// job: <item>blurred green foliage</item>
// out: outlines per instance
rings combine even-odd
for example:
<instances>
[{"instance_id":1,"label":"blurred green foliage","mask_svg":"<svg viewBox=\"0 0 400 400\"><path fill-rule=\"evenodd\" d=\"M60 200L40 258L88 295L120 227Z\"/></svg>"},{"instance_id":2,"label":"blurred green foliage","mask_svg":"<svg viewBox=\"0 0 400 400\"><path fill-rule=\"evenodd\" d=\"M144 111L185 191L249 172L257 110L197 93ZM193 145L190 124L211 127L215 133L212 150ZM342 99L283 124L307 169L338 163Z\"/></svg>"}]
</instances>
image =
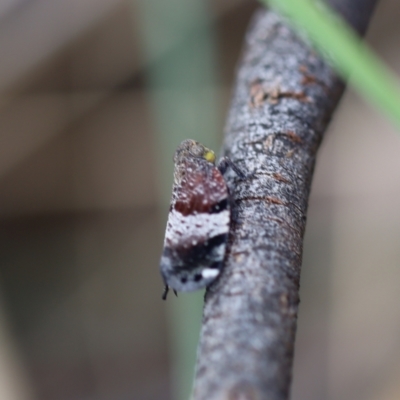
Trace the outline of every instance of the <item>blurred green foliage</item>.
<instances>
[{"instance_id":1,"label":"blurred green foliage","mask_svg":"<svg viewBox=\"0 0 400 400\"><path fill-rule=\"evenodd\" d=\"M215 41L210 20L210 15L203 0L140 0L140 29L143 49L147 62L146 68L152 114L153 136L161 213L161 229L165 229L173 178L173 155L177 146L182 140L192 138L211 148L216 148L219 135L218 107L216 81ZM166 307L169 318L170 345L172 365L173 399L186 400L190 397L194 373L196 350L199 336L204 292L186 294L180 292L177 300L171 292L166 303L161 302L162 282L160 277L160 307Z\"/></svg>"}]
</instances>

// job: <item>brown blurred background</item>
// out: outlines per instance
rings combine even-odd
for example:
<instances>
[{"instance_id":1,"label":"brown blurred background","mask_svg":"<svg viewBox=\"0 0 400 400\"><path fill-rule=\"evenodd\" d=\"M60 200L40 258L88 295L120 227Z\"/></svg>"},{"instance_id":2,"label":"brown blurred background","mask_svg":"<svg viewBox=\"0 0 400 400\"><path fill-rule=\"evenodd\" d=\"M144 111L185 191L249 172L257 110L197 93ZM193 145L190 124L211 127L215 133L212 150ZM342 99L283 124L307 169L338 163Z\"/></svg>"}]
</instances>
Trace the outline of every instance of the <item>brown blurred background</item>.
<instances>
[{"instance_id":1,"label":"brown blurred background","mask_svg":"<svg viewBox=\"0 0 400 400\"><path fill-rule=\"evenodd\" d=\"M133 0L3 0L0 4L0 394L0 400L76 400L174 399L173 391L170 342L173 332L168 326L169 308L160 299L162 284L157 270L166 209L160 206L160 149L147 72L154 62L147 55L141 27L143 7ZM293 400L347 399L400 400L400 134L379 114L350 90L340 105L320 152L310 203L303 268L301 301L292 393ZM257 5L253 0L217 0L205 3L214 38L216 66L215 91L219 94L217 125L221 131L246 26ZM382 0L369 31L368 40L389 65L400 72L400 3L395 0ZM169 167L167 187L172 184L172 160Z\"/></svg>"}]
</instances>

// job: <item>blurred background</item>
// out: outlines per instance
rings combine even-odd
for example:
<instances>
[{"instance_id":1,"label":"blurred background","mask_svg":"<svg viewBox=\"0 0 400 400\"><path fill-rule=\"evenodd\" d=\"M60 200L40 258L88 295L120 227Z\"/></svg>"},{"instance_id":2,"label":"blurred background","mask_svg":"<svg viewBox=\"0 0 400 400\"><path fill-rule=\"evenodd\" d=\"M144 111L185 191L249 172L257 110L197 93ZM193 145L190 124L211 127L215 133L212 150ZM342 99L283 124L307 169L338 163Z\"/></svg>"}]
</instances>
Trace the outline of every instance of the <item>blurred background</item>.
<instances>
[{"instance_id":1,"label":"blurred background","mask_svg":"<svg viewBox=\"0 0 400 400\"><path fill-rule=\"evenodd\" d=\"M171 400L188 398L203 294L171 296L166 303L161 301L162 285L158 267L172 182L172 157L175 147L184 138L193 138L218 149L244 32L258 3L252 0L22 0L2 0L0 10L0 400ZM292 397L296 400L345 399L400 400L400 137L391 124L349 89L333 120L320 151L310 203L305 245ZM366 39L390 66L400 72L400 3L395 0L381 0Z\"/></svg>"}]
</instances>

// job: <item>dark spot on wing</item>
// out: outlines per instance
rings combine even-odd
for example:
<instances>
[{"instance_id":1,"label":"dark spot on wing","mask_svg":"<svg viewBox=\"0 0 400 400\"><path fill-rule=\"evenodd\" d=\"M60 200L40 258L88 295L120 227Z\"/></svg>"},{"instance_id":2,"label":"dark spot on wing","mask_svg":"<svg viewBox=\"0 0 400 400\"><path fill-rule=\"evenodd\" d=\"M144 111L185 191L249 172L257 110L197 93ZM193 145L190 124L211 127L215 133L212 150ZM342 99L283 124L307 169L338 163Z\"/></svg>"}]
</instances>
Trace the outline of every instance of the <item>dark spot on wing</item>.
<instances>
[{"instance_id":1,"label":"dark spot on wing","mask_svg":"<svg viewBox=\"0 0 400 400\"><path fill-rule=\"evenodd\" d=\"M200 274L195 274L194 279L195 282L198 282L202 280L202 275Z\"/></svg>"},{"instance_id":2,"label":"dark spot on wing","mask_svg":"<svg viewBox=\"0 0 400 400\"><path fill-rule=\"evenodd\" d=\"M213 250L221 245L226 244L228 237L228 233L222 234L213 237L204 242L200 242L194 246L187 246L171 247L165 246L163 252L163 256L169 258L175 271L189 271L197 269L201 265L208 268L221 269L224 255L217 258ZM188 282L185 276L181 278L182 284ZM185 282L182 279L186 279Z\"/></svg>"},{"instance_id":3,"label":"dark spot on wing","mask_svg":"<svg viewBox=\"0 0 400 400\"><path fill-rule=\"evenodd\" d=\"M226 198L224 199L223 199L219 202L213 205L212 206L209 212L212 213L218 213L223 211L227 209L228 207L228 199Z\"/></svg>"}]
</instances>

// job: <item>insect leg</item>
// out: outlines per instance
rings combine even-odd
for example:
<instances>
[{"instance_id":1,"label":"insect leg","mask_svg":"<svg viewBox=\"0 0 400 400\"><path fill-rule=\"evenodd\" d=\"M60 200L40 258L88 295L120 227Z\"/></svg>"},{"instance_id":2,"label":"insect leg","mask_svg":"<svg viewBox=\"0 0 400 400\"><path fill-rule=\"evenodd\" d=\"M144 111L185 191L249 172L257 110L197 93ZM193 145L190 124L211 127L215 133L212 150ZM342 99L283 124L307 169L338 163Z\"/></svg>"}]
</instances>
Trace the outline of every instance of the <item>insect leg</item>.
<instances>
[{"instance_id":1,"label":"insect leg","mask_svg":"<svg viewBox=\"0 0 400 400\"><path fill-rule=\"evenodd\" d=\"M168 285L165 285L163 294L162 295L162 300L166 300L167 298L167 294L168 296L169 289Z\"/></svg>"},{"instance_id":2,"label":"insect leg","mask_svg":"<svg viewBox=\"0 0 400 400\"><path fill-rule=\"evenodd\" d=\"M217 166L217 167L223 176L229 166L241 179L245 179L247 176L231 159L227 157L222 157Z\"/></svg>"},{"instance_id":3,"label":"insect leg","mask_svg":"<svg viewBox=\"0 0 400 400\"><path fill-rule=\"evenodd\" d=\"M167 298L167 297L169 290L169 286L167 285L165 285L164 291L162 295L162 300L166 300ZM176 297L178 297L177 292L174 288L173 291Z\"/></svg>"}]
</instances>

